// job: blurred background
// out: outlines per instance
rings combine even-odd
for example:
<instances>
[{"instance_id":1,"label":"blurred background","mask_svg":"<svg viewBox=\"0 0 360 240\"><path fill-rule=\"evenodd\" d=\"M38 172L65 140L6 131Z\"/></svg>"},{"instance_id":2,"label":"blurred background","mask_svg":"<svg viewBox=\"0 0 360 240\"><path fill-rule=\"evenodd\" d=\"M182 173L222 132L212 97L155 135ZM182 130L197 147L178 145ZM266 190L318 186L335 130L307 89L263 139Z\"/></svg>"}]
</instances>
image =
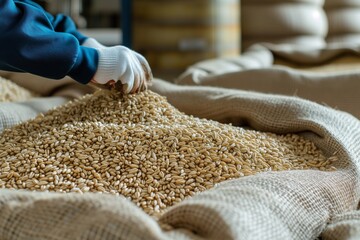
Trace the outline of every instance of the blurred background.
<instances>
[{"instance_id":1,"label":"blurred background","mask_svg":"<svg viewBox=\"0 0 360 240\"><path fill-rule=\"evenodd\" d=\"M122 14L121 9L121 0L63 0L59 1L49 0L34 0L42 6L49 12L53 14L61 13L70 16L74 21L79 29L86 34L96 38L100 42L106 45L116 45L122 43L121 26L121 18Z\"/></svg>"},{"instance_id":2,"label":"blurred background","mask_svg":"<svg viewBox=\"0 0 360 240\"><path fill-rule=\"evenodd\" d=\"M36 0L50 12L70 15L84 34L95 38L105 45L112 45L123 44L143 54L148 60L156 77L170 80L180 74L189 66L202 60L237 56L256 43L267 43L314 47L323 47L330 43L343 43L360 44L360 0L63 0L59 1L51 0Z\"/></svg>"},{"instance_id":3,"label":"blurred background","mask_svg":"<svg viewBox=\"0 0 360 240\"><path fill-rule=\"evenodd\" d=\"M175 78L189 66L199 61L212 58L238 55L240 51L240 7L239 0L117 0L64 0L60 1L48 0L35 0L48 11L54 14L61 13L71 16L79 28L85 35L96 38L101 43L107 46L121 44L130 47L144 55L151 65L154 76L168 80Z\"/></svg>"}]
</instances>

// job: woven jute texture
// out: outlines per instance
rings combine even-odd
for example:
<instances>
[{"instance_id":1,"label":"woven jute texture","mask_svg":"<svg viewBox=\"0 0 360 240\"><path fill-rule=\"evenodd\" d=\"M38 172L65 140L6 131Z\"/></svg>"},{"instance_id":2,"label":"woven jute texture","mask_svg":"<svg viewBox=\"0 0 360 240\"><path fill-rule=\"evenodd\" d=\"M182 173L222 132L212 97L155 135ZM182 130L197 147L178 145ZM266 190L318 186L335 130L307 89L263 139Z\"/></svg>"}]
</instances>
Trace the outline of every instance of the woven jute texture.
<instances>
[{"instance_id":1,"label":"woven jute texture","mask_svg":"<svg viewBox=\"0 0 360 240\"><path fill-rule=\"evenodd\" d=\"M30 99L36 96L36 94L27 89L20 86L7 79L0 77L0 90L1 88L0 97L0 102L5 102L24 101Z\"/></svg>"},{"instance_id":2,"label":"woven jute texture","mask_svg":"<svg viewBox=\"0 0 360 240\"><path fill-rule=\"evenodd\" d=\"M240 126L246 126L261 131L267 131L280 134L285 133L296 133L312 141L328 156L336 155L339 159L336 166L338 170L333 172L306 170L275 172L268 172L224 182L211 189L196 195L172 207L156 221L125 198L101 194L66 194L30 192L15 190L0 190L0 239L172 239L316 239L325 229L329 234L324 233L323 240L336 236L336 231L330 232L331 221L342 215L356 210L359 198L358 180L359 176L360 136L360 121L350 114L332 109L300 98L210 87L188 86L179 86L159 80L155 80L151 90L167 97L168 101L177 108L187 114Z\"/></svg>"},{"instance_id":3,"label":"woven jute texture","mask_svg":"<svg viewBox=\"0 0 360 240\"><path fill-rule=\"evenodd\" d=\"M0 71L0 133L6 128L35 117L40 113L42 113L65 103L71 99L79 97L87 93L92 93L93 89L86 85L82 85L68 78L56 81L25 73Z\"/></svg>"},{"instance_id":4,"label":"woven jute texture","mask_svg":"<svg viewBox=\"0 0 360 240\"><path fill-rule=\"evenodd\" d=\"M349 211L351 212L346 212L342 214L340 214L333 218L326 228L323 232L322 235L323 239L336 240L355 240L360 239L360 212L358 211Z\"/></svg>"},{"instance_id":5,"label":"woven jute texture","mask_svg":"<svg viewBox=\"0 0 360 240\"><path fill-rule=\"evenodd\" d=\"M58 97L52 96L54 97L41 97L33 98L27 101L17 102L0 102L0 133L4 129L15 125L18 123L22 122L35 117L39 114L47 111L62 104L66 103L69 99L62 97Z\"/></svg>"},{"instance_id":6,"label":"woven jute texture","mask_svg":"<svg viewBox=\"0 0 360 240\"><path fill-rule=\"evenodd\" d=\"M358 105L360 101L360 95L358 91L360 87L360 81L358 81L360 61L360 49L358 45L346 44L330 44L323 48L315 47L302 47L295 45L255 45L240 55L230 58L218 58L202 61L191 66L175 80L179 84L223 87L225 88L246 90L291 96L296 96L341 110L349 112L360 119L360 109Z\"/></svg>"}]
</instances>

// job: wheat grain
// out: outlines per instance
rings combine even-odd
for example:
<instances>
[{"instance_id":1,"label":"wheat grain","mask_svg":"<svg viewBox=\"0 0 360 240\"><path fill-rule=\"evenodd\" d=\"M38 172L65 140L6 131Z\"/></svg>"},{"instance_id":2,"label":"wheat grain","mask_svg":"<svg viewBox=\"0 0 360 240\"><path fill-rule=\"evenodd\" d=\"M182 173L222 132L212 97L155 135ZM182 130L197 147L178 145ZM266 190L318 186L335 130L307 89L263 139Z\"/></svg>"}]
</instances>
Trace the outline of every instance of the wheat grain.
<instances>
[{"instance_id":1,"label":"wheat grain","mask_svg":"<svg viewBox=\"0 0 360 240\"><path fill-rule=\"evenodd\" d=\"M295 134L279 135L251 130L193 117L180 112L168 103L164 97L150 91L146 91L138 94L123 96L116 92L100 91L52 110L34 119L5 130L0 136L0 187L4 188L25 189L37 191L74 192L78 193L97 192L126 196L150 214L159 214L167 208L197 193L213 187L217 183L231 179L247 176L266 171L305 169L336 170L331 164L337 159L334 157L326 158L313 143Z\"/></svg>"}]
</instances>

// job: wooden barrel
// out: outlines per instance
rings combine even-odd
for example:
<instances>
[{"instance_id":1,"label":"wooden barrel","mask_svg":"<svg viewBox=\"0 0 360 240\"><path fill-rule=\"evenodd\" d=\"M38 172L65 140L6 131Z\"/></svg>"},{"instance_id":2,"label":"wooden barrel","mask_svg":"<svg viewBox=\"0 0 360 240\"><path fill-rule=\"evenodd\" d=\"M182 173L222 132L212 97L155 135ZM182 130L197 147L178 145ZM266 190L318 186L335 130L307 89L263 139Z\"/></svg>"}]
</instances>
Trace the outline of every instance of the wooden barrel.
<instances>
[{"instance_id":1,"label":"wooden barrel","mask_svg":"<svg viewBox=\"0 0 360 240\"><path fill-rule=\"evenodd\" d=\"M170 72L174 74L178 74L185 70L187 66L206 59L212 58L238 55L240 52L240 5L239 0L135 0L133 4L133 48L144 55L148 60L155 74Z\"/></svg>"}]
</instances>

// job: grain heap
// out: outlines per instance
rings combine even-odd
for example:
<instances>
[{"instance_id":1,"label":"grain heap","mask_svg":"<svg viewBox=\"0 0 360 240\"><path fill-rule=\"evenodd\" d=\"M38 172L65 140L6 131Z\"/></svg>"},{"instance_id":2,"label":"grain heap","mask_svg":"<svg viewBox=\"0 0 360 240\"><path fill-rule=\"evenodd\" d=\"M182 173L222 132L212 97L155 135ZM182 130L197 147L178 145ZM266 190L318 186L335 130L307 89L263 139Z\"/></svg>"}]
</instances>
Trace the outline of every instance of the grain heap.
<instances>
[{"instance_id":1,"label":"grain heap","mask_svg":"<svg viewBox=\"0 0 360 240\"><path fill-rule=\"evenodd\" d=\"M313 143L295 135L278 135L240 128L190 116L180 112L168 103L164 97L150 91L124 96L118 93L107 91L99 91L50 111L32 120L6 130L0 136L0 187L5 188L63 192L98 192L124 195L150 214L158 214L168 207L188 197L212 187L219 182L265 171L315 168L323 170L334 170L331 159L326 159Z\"/></svg>"},{"instance_id":2,"label":"grain heap","mask_svg":"<svg viewBox=\"0 0 360 240\"><path fill-rule=\"evenodd\" d=\"M1 88L0 95L0 102L7 102L22 101L27 100L31 98L36 96L36 94L32 93L32 92L16 84L9 80L0 77L0 90Z\"/></svg>"}]
</instances>

